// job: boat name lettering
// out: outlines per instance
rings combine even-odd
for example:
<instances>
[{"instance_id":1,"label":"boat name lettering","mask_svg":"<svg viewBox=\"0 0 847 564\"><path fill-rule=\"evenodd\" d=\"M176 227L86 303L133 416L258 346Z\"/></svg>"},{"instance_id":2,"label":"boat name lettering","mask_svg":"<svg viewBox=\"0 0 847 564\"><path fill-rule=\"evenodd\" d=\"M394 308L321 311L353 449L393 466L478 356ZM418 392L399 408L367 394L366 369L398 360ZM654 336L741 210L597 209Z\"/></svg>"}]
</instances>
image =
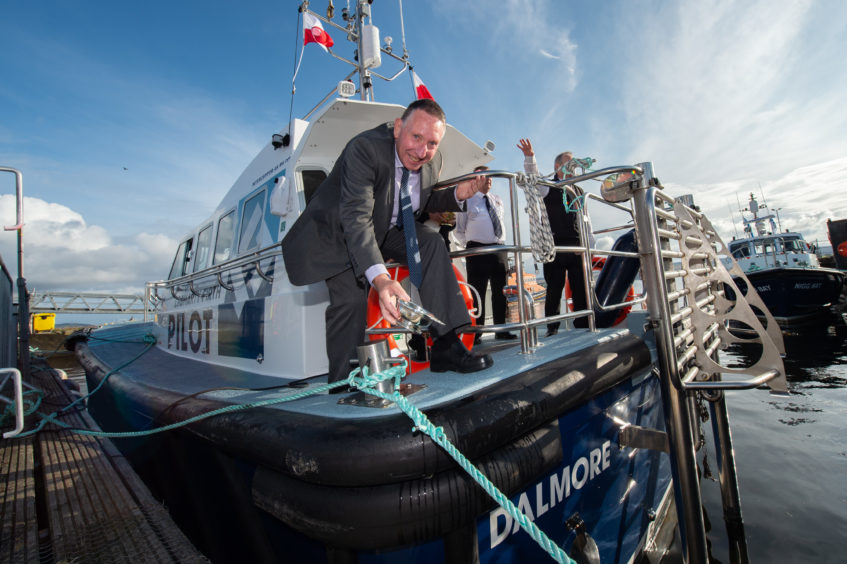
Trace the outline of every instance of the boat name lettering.
<instances>
[{"instance_id":1,"label":"boat name lettering","mask_svg":"<svg viewBox=\"0 0 847 564\"><path fill-rule=\"evenodd\" d=\"M769 284L765 285L757 285L756 288L758 292L767 292L771 291L771 288Z\"/></svg>"},{"instance_id":2,"label":"boat name lettering","mask_svg":"<svg viewBox=\"0 0 847 564\"><path fill-rule=\"evenodd\" d=\"M215 286L202 289L199 293L200 295L193 294L176 302L181 306L183 306L201 302L214 301L219 299L221 294L221 287L217 285Z\"/></svg>"},{"instance_id":3,"label":"boat name lettering","mask_svg":"<svg viewBox=\"0 0 847 564\"><path fill-rule=\"evenodd\" d=\"M818 289L822 287L822 283L818 282L817 283L809 282L796 282L794 288L797 289L802 289L807 290L814 289Z\"/></svg>"},{"instance_id":4,"label":"boat name lettering","mask_svg":"<svg viewBox=\"0 0 847 564\"><path fill-rule=\"evenodd\" d=\"M535 484L534 496L530 490L523 492L519 498L518 509L532 522L571 495L571 489L580 490L610 466L610 441L606 441L601 446L590 451L587 457L583 456L570 465L566 466L559 472L550 475L548 479L542 480ZM492 549L521 528L519 524L504 508L496 508L489 513L490 545ZM534 497L534 505L530 498Z\"/></svg>"},{"instance_id":5,"label":"boat name lettering","mask_svg":"<svg viewBox=\"0 0 847 564\"><path fill-rule=\"evenodd\" d=\"M270 176L282 168L290 160L290 156L289 156L259 177L252 182L252 188L263 182Z\"/></svg>"},{"instance_id":6,"label":"boat name lettering","mask_svg":"<svg viewBox=\"0 0 847 564\"><path fill-rule=\"evenodd\" d=\"M190 350L195 353L210 354L210 333L211 321L214 317L213 309L209 308L201 311L183 312L168 315L168 336L167 343L168 349L186 351Z\"/></svg>"}]
</instances>

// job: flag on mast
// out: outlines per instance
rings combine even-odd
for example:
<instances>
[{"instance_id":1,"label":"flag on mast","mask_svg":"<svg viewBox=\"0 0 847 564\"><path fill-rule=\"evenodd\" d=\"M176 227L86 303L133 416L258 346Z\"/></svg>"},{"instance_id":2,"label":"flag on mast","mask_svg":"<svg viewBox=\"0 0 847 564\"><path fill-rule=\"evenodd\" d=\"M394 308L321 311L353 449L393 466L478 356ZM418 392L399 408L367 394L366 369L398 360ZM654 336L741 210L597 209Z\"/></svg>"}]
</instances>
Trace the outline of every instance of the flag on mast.
<instances>
[{"instance_id":1,"label":"flag on mast","mask_svg":"<svg viewBox=\"0 0 847 564\"><path fill-rule=\"evenodd\" d=\"M417 99L433 99L433 97L426 86L421 80L415 72L411 70L412 77Z\"/></svg>"},{"instance_id":2,"label":"flag on mast","mask_svg":"<svg viewBox=\"0 0 847 564\"><path fill-rule=\"evenodd\" d=\"M305 12L303 16L304 40L304 46L312 42L316 43L326 51L335 44L332 38L325 32L319 19L310 13Z\"/></svg>"}]
</instances>

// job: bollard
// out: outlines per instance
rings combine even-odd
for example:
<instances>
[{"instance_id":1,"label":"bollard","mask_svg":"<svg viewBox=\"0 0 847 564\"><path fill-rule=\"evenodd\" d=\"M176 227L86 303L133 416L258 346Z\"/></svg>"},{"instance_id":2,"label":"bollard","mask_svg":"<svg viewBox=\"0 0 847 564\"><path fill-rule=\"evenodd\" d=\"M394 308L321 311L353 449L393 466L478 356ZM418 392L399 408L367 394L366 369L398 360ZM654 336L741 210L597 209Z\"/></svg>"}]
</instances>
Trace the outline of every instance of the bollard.
<instances>
[{"instance_id":1,"label":"bollard","mask_svg":"<svg viewBox=\"0 0 847 564\"><path fill-rule=\"evenodd\" d=\"M357 352L359 363L359 367L363 369L366 367L370 373L382 373L397 361L391 356L387 340L381 339L382 340L372 341L359 346ZM381 380L376 388L383 393L390 394L394 392L394 379Z\"/></svg>"},{"instance_id":2,"label":"bollard","mask_svg":"<svg viewBox=\"0 0 847 564\"><path fill-rule=\"evenodd\" d=\"M535 312L535 306L534 299L531 293L522 288L521 289L521 294L524 298L526 311L528 320L536 319ZM527 344L530 349L534 349L538 347L537 325L532 325L527 330Z\"/></svg>"}]
</instances>

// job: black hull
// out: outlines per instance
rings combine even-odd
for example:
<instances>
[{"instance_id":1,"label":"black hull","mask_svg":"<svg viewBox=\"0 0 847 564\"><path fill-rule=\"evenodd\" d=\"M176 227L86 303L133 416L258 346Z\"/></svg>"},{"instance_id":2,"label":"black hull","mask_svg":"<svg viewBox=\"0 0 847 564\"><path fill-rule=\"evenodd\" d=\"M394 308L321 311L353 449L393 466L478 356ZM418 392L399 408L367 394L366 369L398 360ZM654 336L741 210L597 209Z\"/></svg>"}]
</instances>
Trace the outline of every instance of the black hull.
<instances>
[{"instance_id":1,"label":"black hull","mask_svg":"<svg viewBox=\"0 0 847 564\"><path fill-rule=\"evenodd\" d=\"M220 505L235 522L218 532L196 523L195 542L215 553L220 561L235 561L239 553L232 553L223 536L235 536L251 544L251 560L262 561L297 542L299 557L324 559L327 550L345 552L384 550L443 541L446 561L460 561L477 542L475 522L496 504L427 436L409 432L411 422L401 413L344 419L268 406L218 416L161 435L121 440L117 443L152 486L192 527L192 517ZM563 464L561 417L585 407L615 389L631 390L650 381L651 355L642 340L624 335L529 368L474 393L425 411L428 416L485 475L508 496L522 491ZM230 404L186 393L194 380L215 388L250 378L236 370L221 371L201 362L180 358L154 348L129 366L109 376L106 388L91 398L89 409L105 430L141 430L176 422ZM76 346L92 390L121 358L131 358L144 346L136 343L110 343L107 348L90 342ZM266 387L268 378L253 376L252 388ZM328 409L336 406L337 396L321 396ZM657 482L650 496L660 496L662 488ZM597 358L615 359L598 367ZM656 397L654 415L662 412ZM650 483L659 475L653 468Z\"/></svg>"},{"instance_id":2,"label":"black hull","mask_svg":"<svg viewBox=\"0 0 847 564\"><path fill-rule=\"evenodd\" d=\"M821 268L811 269L780 268L745 273L774 318L781 324L796 323L828 312L830 306L836 304L843 287L844 274L836 270ZM743 280L735 279L736 283L745 291Z\"/></svg>"}]
</instances>

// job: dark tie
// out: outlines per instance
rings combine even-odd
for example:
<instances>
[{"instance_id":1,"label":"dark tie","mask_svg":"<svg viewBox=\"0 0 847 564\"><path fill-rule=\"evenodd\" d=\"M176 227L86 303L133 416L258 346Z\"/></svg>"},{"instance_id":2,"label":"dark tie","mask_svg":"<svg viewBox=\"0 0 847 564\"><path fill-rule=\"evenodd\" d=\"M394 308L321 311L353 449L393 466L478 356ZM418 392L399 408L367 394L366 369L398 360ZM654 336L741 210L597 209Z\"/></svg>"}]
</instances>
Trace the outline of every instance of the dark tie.
<instances>
[{"instance_id":1,"label":"dark tie","mask_svg":"<svg viewBox=\"0 0 847 564\"><path fill-rule=\"evenodd\" d=\"M498 240L502 237L502 226L500 220L498 216L495 208L491 204L487 195L483 195L488 213L492 223L494 231L494 233Z\"/></svg>"},{"instance_id":2,"label":"dark tie","mask_svg":"<svg viewBox=\"0 0 847 564\"><path fill-rule=\"evenodd\" d=\"M404 167L402 174L400 188L400 212L398 215L398 223L403 229L405 237L407 260L410 281L417 287L420 288L422 284L421 258L416 234L415 223L411 199L409 193L408 186L409 170Z\"/></svg>"}]
</instances>

